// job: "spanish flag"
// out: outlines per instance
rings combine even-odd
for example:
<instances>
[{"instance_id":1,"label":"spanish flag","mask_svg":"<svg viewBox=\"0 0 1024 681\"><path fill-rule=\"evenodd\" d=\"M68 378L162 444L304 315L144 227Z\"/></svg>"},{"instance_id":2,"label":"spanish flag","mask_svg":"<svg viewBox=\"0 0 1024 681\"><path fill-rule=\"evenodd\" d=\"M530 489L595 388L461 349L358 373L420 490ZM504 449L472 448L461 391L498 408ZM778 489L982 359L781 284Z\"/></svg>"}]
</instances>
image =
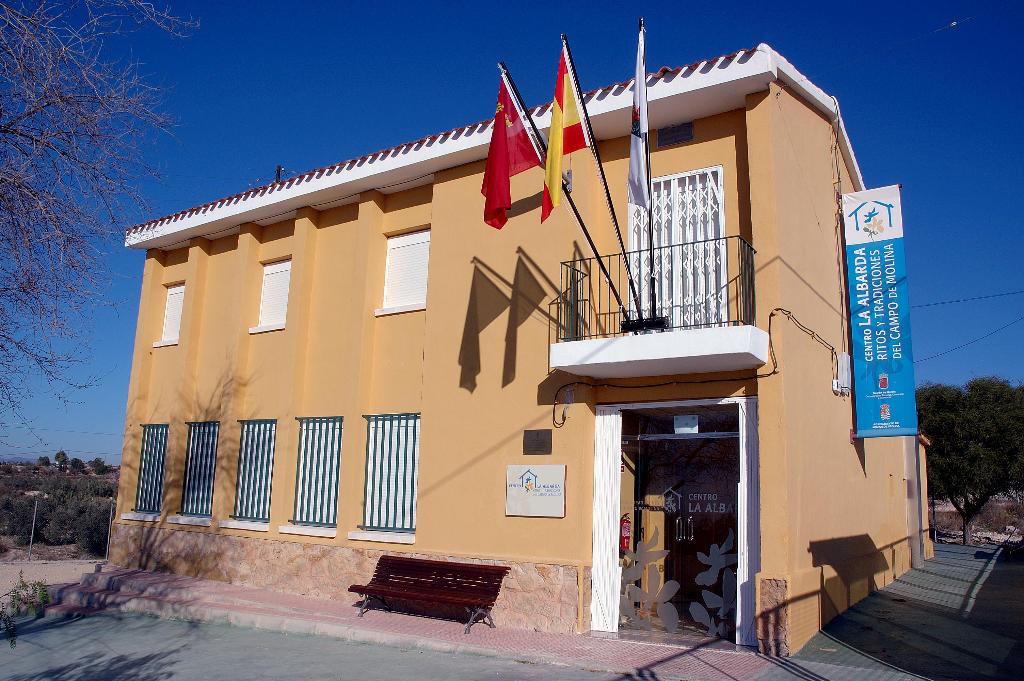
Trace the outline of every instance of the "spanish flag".
<instances>
[{"instance_id":1,"label":"spanish flag","mask_svg":"<svg viewBox=\"0 0 1024 681\"><path fill-rule=\"evenodd\" d=\"M548 143L541 221L546 219L554 207L560 205L562 192L562 166L563 156L590 146L589 136L581 120L580 112L582 105L578 98L579 91L575 71L564 40L556 81Z\"/></svg>"}]
</instances>

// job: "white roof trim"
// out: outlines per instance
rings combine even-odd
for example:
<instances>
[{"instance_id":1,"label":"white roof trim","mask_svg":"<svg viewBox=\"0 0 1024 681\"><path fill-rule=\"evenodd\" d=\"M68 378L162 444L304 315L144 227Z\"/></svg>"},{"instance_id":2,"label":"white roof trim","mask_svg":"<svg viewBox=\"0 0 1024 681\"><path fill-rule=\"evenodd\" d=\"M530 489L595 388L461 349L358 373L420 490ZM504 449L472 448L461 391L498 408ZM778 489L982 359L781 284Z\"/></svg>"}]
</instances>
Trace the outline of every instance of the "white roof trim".
<instances>
[{"instance_id":1,"label":"white roof trim","mask_svg":"<svg viewBox=\"0 0 1024 681\"><path fill-rule=\"evenodd\" d=\"M864 184L859 165L852 148L836 98L827 94L799 72L790 62L763 42L757 49L770 55L779 79L786 85L797 91L813 105L828 116L832 123L836 127L840 150L851 172L856 191L863 191Z\"/></svg>"},{"instance_id":2,"label":"white roof trim","mask_svg":"<svg viewBox=\"0 0 1024 681\"><path fill-rule=\"evenodd\" d=\"M230 234L245 222L271 223L301 207L325 208L357 201L359 192L422 185L432 173L485 158L490 138L490 121L454 130L298 176L283 183L267 186L139 225L128 230L124 245L133 248L178 248L194 237ZM648 79L649 121L653 129L744 107L746 95L767 89L769 83L778 80L796 91L829 117L837 131L841 153L852 170L856 190L863 190L863 181L835 99L823 92L773 49L762 42L757 48L702 62ZM597 91L586 99L597 139L620 137L628 130L632 100L631 81ZM533 110L537 126L546 130L551 123L548 105Z\"/></svg>"}]
</instances>

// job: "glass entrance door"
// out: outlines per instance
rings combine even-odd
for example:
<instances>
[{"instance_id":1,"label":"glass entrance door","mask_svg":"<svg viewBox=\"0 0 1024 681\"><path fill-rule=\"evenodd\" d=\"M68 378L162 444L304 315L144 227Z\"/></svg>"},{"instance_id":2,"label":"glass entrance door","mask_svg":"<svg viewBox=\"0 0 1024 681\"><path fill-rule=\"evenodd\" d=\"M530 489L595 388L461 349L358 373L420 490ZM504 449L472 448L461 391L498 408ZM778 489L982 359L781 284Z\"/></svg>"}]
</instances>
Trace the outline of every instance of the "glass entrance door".
<instances>
[{"instance_id":1,"label":"glass entrance door","mask_svg":"<svg viewBox=\"0 0 1024 681\"><path fill-rule=\"evenodd\" d=\"M737 502L739 475L739 452L738 413L734 404L694 409L677 408L623 413L623 484L633 483L632 494L622 496L633 500L633 513L629 515L632 551L623 550L622 627L673 632L681 628L733 640L736 620Z\"/></svg>"}]
</instances>

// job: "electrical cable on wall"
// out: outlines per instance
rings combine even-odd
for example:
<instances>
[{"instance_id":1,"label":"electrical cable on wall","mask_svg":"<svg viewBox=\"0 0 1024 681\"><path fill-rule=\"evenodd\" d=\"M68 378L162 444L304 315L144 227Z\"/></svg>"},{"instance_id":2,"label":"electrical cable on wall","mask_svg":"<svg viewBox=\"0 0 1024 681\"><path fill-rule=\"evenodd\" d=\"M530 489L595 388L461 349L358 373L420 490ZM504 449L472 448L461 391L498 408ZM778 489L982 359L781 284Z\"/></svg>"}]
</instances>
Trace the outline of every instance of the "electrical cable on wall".
<instances>
[{"instance_id":1,"label":"electrical cable on wall","mask_svg":"<svg viewBox=\"0 0 1024 681\"><path fill-rule=\"evenodd\" d=\"M666 381L633 385L623 385L603 382L599 383L582 380L569 382L558 387L554 394L552 409L552 423L555 428L561 428L567 420L567 409L572 400L567 400L563 405L561 419L556 415L559 404L559 396L565 391L570 395L577 385L594 388L643 389L685 385L713 384L767 378L780 373L781 369L775 352L772 331L773 321L777 314L788 318L796 327L830 352L832 364L833 379L837 378L838 366L838 350L814 330L803 323L788 309L777 307L770 312L768 321L769 353L771 368L768 372L758 373L746 378L716 378Z\"/></svg>"}]
</instances>

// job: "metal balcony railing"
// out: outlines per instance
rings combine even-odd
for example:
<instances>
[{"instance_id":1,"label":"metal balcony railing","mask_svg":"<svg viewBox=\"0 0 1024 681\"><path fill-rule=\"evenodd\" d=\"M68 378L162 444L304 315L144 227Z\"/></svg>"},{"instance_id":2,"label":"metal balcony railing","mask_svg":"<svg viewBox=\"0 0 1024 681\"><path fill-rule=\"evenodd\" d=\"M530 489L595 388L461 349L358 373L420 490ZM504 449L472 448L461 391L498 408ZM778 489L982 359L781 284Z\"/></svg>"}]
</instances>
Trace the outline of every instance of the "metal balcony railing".
<instances>
[{"instance_id":1,"label":"metal balcony railing","mask_svg":"<svg viewBox=\"0 0 1024 681\"><path fill-rule=\"evenodd\" d=\"M746 325L753 325L755 317L754 276L754 248L739 235L723 238L658 247L653 250L653 260L649 251L635 251L625 254L637 283L643 314L649 317L652 275L657 296L657 314L666 318L666 330ZM624 335L622 329L623 313L595 257L563 262L561 268L561 292L557 300L557 340L561 342ZM600 256L621 297L627 315L633 319L639 317L629 286L623 254Z\"/></svg>"}]
</instances>

